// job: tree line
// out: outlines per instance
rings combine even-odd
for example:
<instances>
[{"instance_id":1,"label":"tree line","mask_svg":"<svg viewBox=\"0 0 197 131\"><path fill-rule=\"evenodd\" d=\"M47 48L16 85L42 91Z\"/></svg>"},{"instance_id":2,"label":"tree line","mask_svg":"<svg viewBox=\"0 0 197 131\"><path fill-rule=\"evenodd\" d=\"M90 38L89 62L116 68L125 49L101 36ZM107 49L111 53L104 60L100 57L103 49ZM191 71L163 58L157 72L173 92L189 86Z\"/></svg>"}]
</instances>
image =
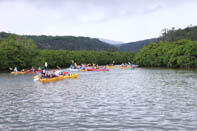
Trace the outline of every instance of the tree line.
<instances>
[{"instance_id":1,"label":"tree line","mask_svg":"<svg viewBox=\"0 0 197 131\"><path fill-rule=\"evenodd\" d=\"M132 62L133 59L136 53L128 52L106 51L92 51L82 50L78 51L58 50L41 50L37 48L33 40L30 39L26 37L19 36L13 35L11 35L7 37L9 38L1 38L0 41L0 69L1 71L5 70L8 70L11 66L12 68L16 66L20 69L27 69L32 67L32 66L36 67L41 66L43 67L45 62L47 62L49 68L55 68L58 66L62 68L68 67L71 65L72 61L74 61L78 64L83 64L81 63L89 64L87 63L93 64L91 63L102 65L111 64L115 60L115 64L119 64L123 63Z\"/></svg>"},{"instance_id":2,"label":"tree line","mask_svg":"<svg viewBox=\"0 0 197 131\"><path fill-rule=\"evenodd\" d=\"M176 28L168 29L163 29L162 34L157 40L157 41L151 44L147 45L142 49L137 54L134 59L135 63L141 65L139 66L148 67L160 67L181 68L196 68L197 66L197 26L189 26L184 29L174 29Z\"/></svg>"},{"instance_id":3,"label":"tree line","mask_svg":"<svg viewBox=\"0 0 197 131\"><path fill-rule=\"evenodd\" d=\"M180 68L193 68L197 67L197 41L185 40L177 40L179 41L172 42L162 41L158 43L153 43L144 47L139 53L137 53L134 59L135 63L141 66L146 67L161 67Z\"/></svg>"}]
</instances>

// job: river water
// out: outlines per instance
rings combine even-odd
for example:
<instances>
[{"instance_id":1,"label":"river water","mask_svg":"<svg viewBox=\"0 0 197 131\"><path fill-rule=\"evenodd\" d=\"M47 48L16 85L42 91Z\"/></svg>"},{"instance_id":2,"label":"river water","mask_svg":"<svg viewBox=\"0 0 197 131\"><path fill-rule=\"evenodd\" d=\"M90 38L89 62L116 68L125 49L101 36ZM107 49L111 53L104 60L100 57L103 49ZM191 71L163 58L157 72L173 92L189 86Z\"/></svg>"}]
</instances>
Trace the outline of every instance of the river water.
<instances>
[{"instance_id":1,"label":"river water","mask_svg":"<svg viewBox=\"0 0 197 131\"><path fill-rule=\"evenodd\" d=\"M193 70L153 69L155 68L139 68L134 70L117 68L106 72L72 72L75 73L80 73L78 79L69 79L61 81L43 84L38 81L33 81L33 74L17 75L11 75L7 73L0 73L0 130L3 131L15 130L20 131L26 130L35 131L43 131L54 130L67 131L74 130L72 131L112 130L116 131L123 130L144 130L148 131L171 130L197 130L197 71Z\"/></svg>"}]
</instances>

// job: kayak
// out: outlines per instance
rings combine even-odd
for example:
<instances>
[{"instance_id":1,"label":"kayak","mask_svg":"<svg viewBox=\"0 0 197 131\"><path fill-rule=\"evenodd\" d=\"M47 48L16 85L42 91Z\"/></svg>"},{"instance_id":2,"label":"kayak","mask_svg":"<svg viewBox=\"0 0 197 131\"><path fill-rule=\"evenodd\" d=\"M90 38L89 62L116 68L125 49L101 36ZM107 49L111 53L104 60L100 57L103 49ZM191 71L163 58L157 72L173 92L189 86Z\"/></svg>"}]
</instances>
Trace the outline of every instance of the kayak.
<instances>
[{"instance_id":1,"label":"kayak","mask_svg":"<svg viewBox=\"0 0 197 131\"><path fill-rule=\"evenodd\" d=\"M25 73L33 74L37 73L41 73L43 71L39 70L41 71L26 71Z\"/></svg>"},{"instance_id":2,"label":"kayak","mask_svg":"<svg viewBox=\"0 0 197 131\"><path fill-rule=\"evenodd\" d=\"M84 72L88 70L82 69L79 71Z\"/></svg>"},{"instance_id":3,"label":"kayak","mask_svg":"<svg viewBox=\"0 0 197 131\"><path fill-rule=\"evenodd\" d=\"M61 80L66 79L74 79L78 77L80 75L78 74L71 74L73 75L68 75L62 76L62 75L57 77L49 78L41 78L41 80L39 75L35 76L34 77L34 81L40 80L40 82L52 82Z\"/></svg>"},{"instance_id":4,"label":"kayak","mask_svg":"<svg viewBox=\"0 0 197 131\"><path fill-rule=\"evenodd\" d=\"M109 69L87 69L87 71L109 71Z\"/></svg>"},{"instance_id":5,"label":"kayak","mask_svg":"<svg viewBox=\"0 0 197 131\"><path fill-rule=\"evenodd\" d=\"M25 74L27 72L11 72L11 74Z\"/></svg>"},{"instance_id":6,"label":"kayak","mask_svg":"<svg viewBox=\"0 0 197 131\"><path fill-rule=\"evenodd\" d=\"M120 66L120 69L126 69L131 68L131 66Z\"/></svg>"},{"instance_id":7,"label":"kayak","mask_svg":"<svg viewBox=\"0 0 197 131\"><path fill-rule=\"evenodd\" d=\"M70 71L79 71L84 72L88 70L84 69L67 69Z\"/></svg>"},{"instance_id":8,"label":"kayak","mask_svg":"<svg viewBox=\"0 0 197 131\"><path fill-rule=\"evenodd\" d=\"M106 68L114 69L116 67L114 66L106 66Z\"/></svg>"},{"instance_id":9,"label":"kayak","mask_svg":"<svg viewBox=\"0 0 197 131\"><path fill-rule=\"evenodd\" d=\"M43 71L38 71L32 72L28 70L23 72L21 71L15 72L11 72L11 74L28 74L26 73L32 74L39 73Z\"/></svg>"},{"instance_id":10,"label":"kayak","mask_svg":"<svg viewBox=\"0 0 197 131\"><path fill-rule=\"evenodd\" d=\"M136 68L139 66L137 65L131 65L131 67Z\"/></svg>"},{"instance_id":11,"label":"kayak","mask_svg":"<svg viewBox=\"0 0 197 131\"><path fill-rule=\"evenodd\" d=\"M68 75L64 76L64 79L74 79L78 77L80 75L78 74L71 74L73 75Z\"/></svg>"},{"instance_id":12,"label":"kayak","mask_svg":"<svg viewBox=\"0 0 197 131\"><path fill-rule=\"evenodd\" d=\"M67 70L72 71L80 71L82 69L72 69L70 68Z\"/></svg>"},{"instance_id":13,"label":"kayak","mask_svg":"<svg viewBox=\"0 0 197 131\"><path fill-rule=\"evenodd\" d=\"M65 79L64 78L64 76L57 76L59 77L46 78L42 78L41 77L40 82L53 82L61 80Z\"/></svg>"}]
</instances>

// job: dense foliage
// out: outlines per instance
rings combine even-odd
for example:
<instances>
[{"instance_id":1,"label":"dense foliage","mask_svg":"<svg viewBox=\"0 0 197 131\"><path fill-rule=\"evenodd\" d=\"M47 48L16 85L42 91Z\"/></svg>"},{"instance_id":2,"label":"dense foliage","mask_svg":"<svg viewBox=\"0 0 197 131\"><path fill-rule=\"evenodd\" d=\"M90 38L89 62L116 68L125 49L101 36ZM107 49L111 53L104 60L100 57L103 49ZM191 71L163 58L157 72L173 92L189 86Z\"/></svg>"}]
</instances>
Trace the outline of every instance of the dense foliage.
<instances>
[{"instance_id":1,"label":"dense foliage","mask_svg":"<svg viewBox=\"0 0 197 131\"><path fill-rule=\"evenodd\" d=\"M32 66L38 67L39 66L44 66L44 62L48 62L48 67L51 68L55 68L58 66L63 68L66 67L70 66L72 62L72 60L78 63L79 64L86 63L84 64L92 63L101 65L110 64L113 60L117 64L123 63L132 62L133 59L135 55L135 53L127 52L97 51L78 51L56 50L38 50L36 46L32 40L25 38L27 37L21 37L12 35L8 37L10 38L4 39L0 39L0 70L6 70L10 68L8 67L12 67L12 68L16 66L20 69L30 68Z\"/></svg>"},{"instance_id":2,"label":"dense foliage","mask_svg":"<svg viewBox=\"0 0 197 131\"><path fill-rule=\"evenodd\" d=\"M128 52L130 53L122 52L115 52L97 51L74 51L56 50L40 50L41 55L43 59L43 62L46 61L48 62L50 68L55 68L58 66L62 67L62 68L70 66L72 62L72 60L78 64L97 64L102 65L111 64L114 60L116 64L131 62L133 62L133 59L135 55L135 53Z\"/></svg>"},{"instance_id":3,"label":"dense foliage","mask_svg":"<svg viewBox=\"0 0 197 131\"><path fill-rule=\"evenodd\" d=\"M182 68L190 68L197 67L197 41L183 40L178 40L180 41L172 42L165 42L161 41L160 43L153 43L144 47L140 52L136 55L134 60L138 65L148 67L163 67Z\"/></svg>"},{"instance_id":4,"label":"dense foliage","mask_svg":"<svg viewBox=\"0 0 197 131\"><path fill-rule=\"evenodd\" d=\"M20 68L22 68L29 67L35 63L38 63L38 53L39 53L36 46L35 45L33 41L28 39L24 37L18 37L10 35L8 39L0 39L0 70L4 70L9 68L7 67L12 67L17 66Z\"/></svg>"}]
</instances>

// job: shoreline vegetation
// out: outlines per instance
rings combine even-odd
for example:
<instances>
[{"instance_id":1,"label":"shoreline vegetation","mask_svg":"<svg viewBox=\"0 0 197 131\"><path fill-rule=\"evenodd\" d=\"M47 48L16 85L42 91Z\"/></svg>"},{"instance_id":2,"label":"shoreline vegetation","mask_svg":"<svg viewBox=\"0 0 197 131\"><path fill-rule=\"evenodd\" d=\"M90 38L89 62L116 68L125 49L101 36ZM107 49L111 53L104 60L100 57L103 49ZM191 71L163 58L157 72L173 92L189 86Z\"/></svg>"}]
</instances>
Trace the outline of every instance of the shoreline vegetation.
<instances>
[{"instance_id":1,"label":"shoreline vegetation","mask_svg":"<svg viewBox=\"0 0 197 131\"><path fill-rule=\"evenodd\" d=\"M159 67L178 68L196 68L197 66L197 41L184 40L180 40L178 41L172 42L162 41L158 43L153 43L146 46L137 53L134 59L135 64L137 64L143 67Z\"/></svg>"},{"instance_id":2,"label":"shoreline vegetation","mask_svg":"<svg viewBox=\"0 0 197 131\"><path fill-rule=\"evenodd\" d=\"M30 67L34 66L36 68L40 66L44 68L44 63L47 62L48 64L48 68L57 68L57 66L62 68L66 68L70 66L72 63L72 61L74 61L78 64L92 64L92 63L100 65L112 64L113 61L115 61L114 65L115 64L127 63L129 60L131 63L135 55L136 54L132 52L128 52L106 51L88 51L84 50L80 51L56 50L41 50L37 48L33 40L29 39L25 37L21 37L13 35L8 36L10 37L4 39L0 39L0 71L4 71L9 70L9 68L17 67L19 70L32 68Z\"/></svg>"},{"instance_id":3,"label":"shoreline vegetation","mask_svg":"<svg viewBox=\"0 0 197 131\"><path fill-rule=\"evenodd\" d=\"M115 64L130 63L135 64L140 66L138 67L147 67L182 68L197 68L197 26L192 27L188 27L184 29L180 29L176 30L173 28L170 30L165 29L162 34L162 36L158 38L156 42L146 45L137 53L131 52L122 52L114 50L106 51L96 50L98 51L84 50L73 51L71 50L57 50L41 49L37 47L33 40L26 36L12 35L0 37L0 71L7 71L11 68L16 66L19 70L32 68L30 67L34 66L35 68L40 67L44 67L44 63L47 62L48 64L48 68L54 68L58 67L65 68L69 67L72 63L72 60L78 64L93 64L104 65L111 64L114 60Z\"/></svg>"},{"instance_id":4,"label":"shoreline vegetation","mask_svg":"<svg viewBox=\"0 0 197 131\"><path fill-rule=\"evenodd\" d=\"M137 64L143 67L158 67L179 68L197 68L197 26L191 26L191 25L183 29L175 29L174 27L171 29L164 29L162 30L162 34L157 40L157 42L154 42L145 46L137 53L134 59L135 64Z\"/></svg>"}]
</instances>

